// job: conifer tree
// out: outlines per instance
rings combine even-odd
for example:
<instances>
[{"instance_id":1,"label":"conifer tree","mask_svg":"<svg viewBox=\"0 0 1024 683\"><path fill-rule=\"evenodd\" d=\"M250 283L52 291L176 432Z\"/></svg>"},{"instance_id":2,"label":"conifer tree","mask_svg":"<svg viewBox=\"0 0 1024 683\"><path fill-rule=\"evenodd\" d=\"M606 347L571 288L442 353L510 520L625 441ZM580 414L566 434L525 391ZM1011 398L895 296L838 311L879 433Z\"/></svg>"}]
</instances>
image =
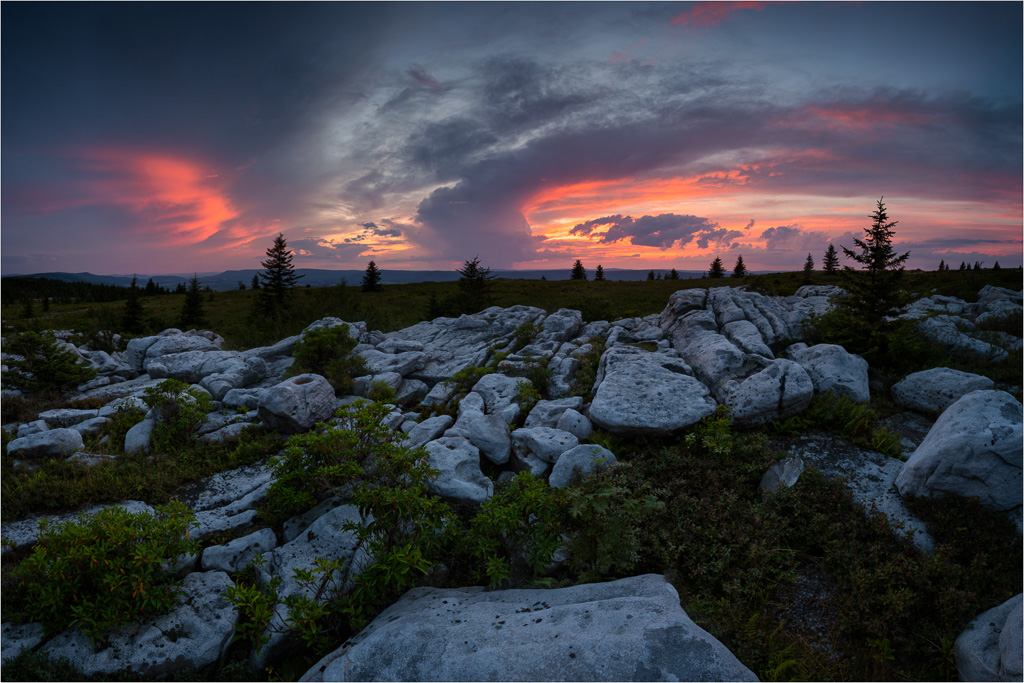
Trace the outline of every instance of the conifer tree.
<instances>
[{"instance_id":1,"label":"conifer tree","mask_svg":"<svg viewBox=\"0 0 1024 683\"><path fill-rule=\"evenodd\" d=\"M254 275L250 284L250 289L255 290L260 290L260 285L259 276L255 274Z\"/></svg>"},{"instance_id":2,"label":"conifer tree","mask_svg":"<svg viewBox=\"0 0 1024 683\"><path fill-rule=\"evenodd\" d=\"M944 272L946 267L945 264L944 260L940 260L940 263L938 268L938 272Z\"/></svg>"},{"instance_id":3,"label":"conifer tree","mask_svg":"<svg viewBox=\"0 0 1024 683\"><path fill-rule=\"evenodd\" d=\"M31 318L35 316L34 310L33 299L31 294L24 299L23 303L23 307L21 315L22 318Z\"/></svg>"},{"instance_id":4,"label":"conifer tree","mask_svg":"<svg viewBox=\"0 0 1024 683\"><path fill-rule=\"evenodd\" d=\"M678 272L675 268L672 268L669 273L667 277L667 279L674 280L679 280L680 278Z\"/></svg>"},{"instance_id":5,"label":"conifer tree","mask_svg":"<svg viewBox=\"0 0 1024 683\"><path fill-rule=\"evenodd\" d=\"M491 282L496 276L490 275L490 268L484 268L480 266L479 255L470 260L465 261L463 268L456 271L460 276L458 282L459 292L457 303L460 313L473 314L493 304L491 292Z\"/></svg>"},{"instance_id":6,"label":"conifer tree","mask_svg":"<svg viewBox=\"0 0 1024 683\"><path fill-rule=\"evenodd\" d=\"M239 280L237 284L238 284L238 290L241 291L245 291L246 289L246 285L243 281Z\"/></svg>"},{"instance_id":7,"label":"conifer tree","mask_svg":"<svg viewBox=\"0 0 1024 683\"><path fill-rule=\"evenodd\" d=\"M832 243L830 243L826 251L823 261L823 271L829 275L833 275L838 271L839 265L838 255Z\"/></svg>"},{"instance_id":8,"label":"conifer tree","mask_svg":"<svg viewBox=\"0 0 1024 683\"><path fill-rule=\"evenodd\" d=\"M262 299L264 310L269 313L276 309L283 309L285 305L288 294L294 287L301 276L295 274L292 262L294 254L287 247L287 243L283 236L280 232L271 247L266 250L267 260L261 262L264 272L259 273L261 286L263 292Z\"/></svg>"},{"instance_id":9,"label":"conifer tree","mask_svg":"<svg viewBox=\"0 0 1024 683\"><path fill-rule=\"evenodd\" d=\"M742 255L739 255L737 259L732 275L732 277L739 278L745 277L747 273L747 269L743 260Z\"/></svg>"},{"instance_id":10,"label":"conifer tree","mask_svg":"<svg viewBox=\"0 0 1024 683\"><path fill-rule=\"evenodd\" d=\"M650 270L647 276L647 281L654 281L655 279L655 274L653 270Z\"/></svg>"},{"instance_id":11,"label":"conifer tree","mask_svg":"<svg viewBox=\"0 0 1024 683\"><path fill-rule=\"evenodd\" d=\"M893 228L898 222L890 221L883 200L879 198L875 212L871 215L872 223L870 228L865 228L865 239L854 239L858 251L842 247L846 256L860 264L864 272L859 273L849 266L844 269L846 277L846 287L850 294L843 302L843 306L858 319L865 322L871 328L879 328L885 318L896 314L903 307L905 297L899 286L909 252L897 256L892 247Z\"/></svg>"},{"instance_id":12,"label":"conifer tree","mask_svg":"<svg viewBox=\"0 0 1024 683\"><path fill-rule=\"evenodd\" d=\"M367 266L361 284L363 292L377 292L382 291L381 278L382 280L381 272L372 259Z\"/></svg>"},{"instance_id":13,"label":"conifer tree","mask_svg":"<svg viewBox=\"0 0 1024 683\"><path fill-rule=\"evenodd\" d=\"M577 259L573 264L570 277L571 280L588 280L586 270L580 259Z\"/></svg>"},{"instance_id":14,"label":"conifer tree","mask_svg":"<svg viewBox=\"0 0 1024 683\"><path fill-rule=\"evenodd\" d=\"M603 266L600 264L596 267L594 281L605 281L604 271Z\"/></svg>"},{"instance_id":15,"label":"conifer tree","mask_svg":"<svg viewBox=\"0 0 1024 683\"><path fill-rule=\"evenodd\" d=\"M809 252L808 254L803 267L803 282L808 285L811 281L811 277L814 271L814 261L812 256Z\"/></svg>"},{"instance_id":16,"label":"conifer tree","mask_svg":"<svg viewBox=\"0 0 1024 683\"><path fill-rule=\"evenodd\" d=\"M180 316L180 325L183 329L200 328L206 324L205 313L203 307L203 293L200 287L197 275L194 274L193 278L189 282Z\"/></svg>"},{"instance_id":17,"label":"conifer tree","mask_svg":"<svg viewBox=\"0 0 1024 683\"><path fill-rule=\"evenodd\" d=\"M179 282L175 289L175 294L187 294L187 289L185 283Z\"/></svg>"},{"instance_id":18,"label":"conifer tree","mask_svg":"<svg viewBox=\"0 0 1024 683\"><path fill-rule=\"evenodd\" d=\"M967 270L967 266L965 262L963 261L962 260L959 270L962 271L963 271Z\"/></svg>"},{"instance_id":19,"label":"conifer tree","mask_svg":"<svg viewBox=\"0 0 1024 683\"><path fill-rule=\"evenodd\" d=\"M145 295L150 296L158 294L158 287L153 281L151 277L147 282L145 286ZM133 278L134 281L134 275Z\"/></svg>"},{"instance_id":20,"label":"conifer tree","mask_svg":"<svg viewBox=\"0 0 1024 683\"><path fill-rule=\"evenodd\" d=\"M996 261L992 269L995 271L1002 270L998 261ZM45 299L44 302L45 304Z\"/></svg>"},{"instance_id":21,"label":"conifer tree","mask_svg":"<svg viewBox=\"0 0 1024 683\"><path fill-rule=\"evenodd\" d=\"M716 256L712 262L708 274L708 278L720 278L724 277L724 268L720 257Z\"/></svg>"},{"instance_id":22,"label":"conifer tree","mask_svg":"<svg viewBox=\"0 0 1024 683\"><path fill-rule=\"evenodd\" d=\"M141 299L140 291L137 284L137 277L133 276L129 289L126 303L122 315L121 325L124 331L135 334L143 332L143 305ZM153 284L151 279L148 284Z\"/></svg>"}]
</instances>

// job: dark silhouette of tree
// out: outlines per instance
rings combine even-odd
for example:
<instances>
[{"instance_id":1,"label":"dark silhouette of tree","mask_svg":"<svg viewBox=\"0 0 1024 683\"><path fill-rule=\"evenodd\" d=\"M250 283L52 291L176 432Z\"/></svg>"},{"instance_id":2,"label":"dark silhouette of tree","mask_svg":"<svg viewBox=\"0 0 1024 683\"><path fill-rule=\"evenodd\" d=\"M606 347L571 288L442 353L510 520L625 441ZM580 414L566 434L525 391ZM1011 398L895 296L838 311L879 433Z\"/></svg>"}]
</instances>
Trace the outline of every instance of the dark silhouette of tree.
<instances>
[{"instance_id":1,"label":"dark silhouette of tree","mask_svg":"<svg viewBox=\"0 0 1024 683\"><path fill-rule=\"evenodd\" d=\"M203 306L203 294L196 274L189 282L180 316L179 323L182 329L199 328L206 325L205 314Z\"/></svg>"},{"instance_id":2,"label":"dark silhouette of tree","mask_svg":"<svg viewBox=\"0 0 1024 683\"><path fill-rule=\"evenodd\" d=\"M580 259L577 259L572 267L570 278L572 280L588 280L586 270Z\"/></svg>"},{"instance_id":3,"label":"dark silhouette of tree","mask_svg":"<svg viewBox=\"0 0 1024 683\"><path fill-rule=\"evenodd\" d=\"M121 325L124 331L134 334L140 334L143 330L143 305L141 299L141 294L137 284L137 277L133 276L128 292L128 297L122 315ZM150 280L147 287L152 284L152 280Z\"/></svg>"},{"instance_id":4,"label":"dark silhouette of tree","mask_svg":"<svg viewBox=\"0 0 1024 683\"><path fill-rule=\"evenodd\" d=\"M250 284L250 289L255 290L260 290L260 281L258 275L254 275Z\"/></svg>"},{"instance_id":5,"label":"dark silhouette of tree","mask_svg":"<svg viewBox=\"0 0 1024 683\"><path fill-rule=\"evenodd\" d=\"M238 286L238 290L241 291L245 291L246 289L246 285L243 281L239 280L237 284Z\"/></svg>"},{"instance_id":6,"label":"dark silhouette of tree","mask_svg":"<svg viewBox=\"0 0 1024 683\"><path fill-rule=\"evenodd\" d=\"M151 296L155 295L159 293L159 288L153 281L151 277L147 282L145 286L145 296ZM134 281L134 275L133 278Z\"/></svg>"},{"instance_id":7,"label":"dark silhouette of tree","mask_svg":"<svg viewBox=\"0 0 1024 683\"><path fill-rule=\"evenodd\" d=\"M967 270L967 266L965 262L963 261L962 260L959 270L961 271L965 271Z\"/></svg>"},{"instance_id":8,"label":"dark silhouette of tree","mask_svg":"<svg viewBox=\"0 0 1024 683\"><path fill-rule=\"evenodd\" d=\"M737 259L736 263L734 267L732 277L739 278L745 277L748 272L741 254Z\"/></svg>"},{"instance_id":9,"label":"dark silhouette of tree","mask_svg":"<svg viewBox=\"0 0 1024 683\"><path fill-rule=\"evenodd\" d=\"M31 318L35 316L33 299L31 296L27 296L24 300L21 315L22 318Z\"/></svg>"},{"instance_id":10,"label":"dark silhouette of tree","mask_svg":"<svg viewBox=\"0 0 1024 683\"><path fill-rule=\"evenodd\" d=\"M996 261L992 269L995 271L1002 270L998 261ZM44 302L45 304L45 299Z\"/></svg>"},{"instance_id":11,"label":"dark silhouette of tree","mask_svg":"<svg viewBox=\"0 0 1024 683\"><path fill-rule=\"evenodd\" d=\"M271 247L266 250L267 260L261 261L261 265L265 270L259 274L262 292L262 301L265 312L269 313L276 309L284 310L287 296L302 276L296 275L292 262L294 254L288 248L283 233L279 233Z\"/></svg>"},{"instance_id":12,"label":"dark silhouette of tree","mask_svg":"<svg viewBox=\"0 0 1024 683\"><path fill-rule=\"evenodd\" d=\"M672 268L666 279L675 280L679 280L680 278L678 271L674 268Z\"/></svg>"},{"instance_id":13,"label":"dark silhouette of tree","mask_svg":"<svg viewBox=\"0 0 1024 683\"><path fill-rule=\"evenodd\" d=\"M372 259L367 266L361 284L363 292L377 292L382 291L381 281L382 277L381 272Z\"/></svg>"},{"instance_id":14,"label":"dark silhouette of tree","mask_svg":"<svg viewBox=\"0 0 1024 683\"><path fill-rule=\"evenodd\" d=\"M436 293L432 292L429 297L425 318L428 320L432 320L444 316L444 309Z\"/></svg>"},{"instance_id":15,"label":"dark silhouette of tree","mask_svg":"<svg viewBox=\"0 0 1024 683\"><path fill-rule=\"evenodd\" d=\"M484 268L480 266L479 255L470 260L465 261L463 268L456 271L461 275L457 282L459 293L457 299L458 312L470 314L478 312L493 304L491 289L492 281L496 276L490 275L490 268Z\"/></svg>"},{"instance_id":16,"label":"dark silhouette of tree","mask_svg":"<svg viewBox=\"0 0 1024 683\"><path fill-rule=\"evenodd\" d=\"M811 277L814 271L814 261L812 256L809 252L803 266L803 282L808 285L811 281Z\"/></svg>"},{"instance_id":17,"label":"dark silhouette of tree","mask_svg":"<svg viewBox=\"0 0 1024 683\"><path fill-rule=\"evenodd\" d=\"M187 294L187 288L185 283L178 283L175 289L175 294Z\"/></svg>"},{"instance_id":18,"label":"dark silhouette of tree","mask_svg":"<svg viewBox=\"0 0 1024 683\"><path fill-rule=\"evenodd\" d=\"M716 256L710 266L708 273L708 278L720 278L724 277L725 271L720 257Z\"/></svg>"},{"instance_id":19,"label":"dark silhouette of tree","mask_svg":"<svg viewBox=\"0 0 1024 683\"><path fill-rule=\"evenodd\" d=\"M845 255L861 265L862 273L849 266L844 268L845 284L850 296L843 300L843 305L855 318L864 322L871 328L878 329L885 318L897 314L904 304L905 295L899 286L909 252L897 256L892 247L893 228L898 221L890 221L882 198L878 200L876 211L871 215L872 221L871 227L865 229L865 239L854 239L857 251L843 247Z\"/></svg>"},{"instance_id":20,"label":"dark silhouette of tree","mask_svg":"<svg viewBox=\"0 0 1024 683\"><path fill-rule=\"evenodd\" d=\"M655 274L653 270L650 270L647 276L647 281L653 281L657 278L655 278Z\"/></svg>"},{"instance_id":21,"label":"dark silhouette of tree","mask_svg":"<svg viewBox=\"0 0 1024 683\"><path fill-rule=\"evenodd\" d=\"M838 255L832 243L830 243L823 258L823 271L829 275L833 275L839 270L839 264Z\"/></svg>"},{"instance_id":22,"label":"dark silhouette of tree","mask_svg":"<svg viewBox=\"0 0 1024 683\"><path fill-rule=\"evenodd\" d=\"M938 272L944 272L946 267L945 264L944 260L940 260L940 263L938 267Z\"/></svg>"},{"instance_id":23,"label":"dark silhouette of tree","mask_svg":"<svg viewBox=\"0 0 1024 683\"><path fill-rule=\"evenodd\" d=\"M605 281L605 278L603 266L600 263L596 268L595 272L594 281Z\"/></svg>"}]
</instances>

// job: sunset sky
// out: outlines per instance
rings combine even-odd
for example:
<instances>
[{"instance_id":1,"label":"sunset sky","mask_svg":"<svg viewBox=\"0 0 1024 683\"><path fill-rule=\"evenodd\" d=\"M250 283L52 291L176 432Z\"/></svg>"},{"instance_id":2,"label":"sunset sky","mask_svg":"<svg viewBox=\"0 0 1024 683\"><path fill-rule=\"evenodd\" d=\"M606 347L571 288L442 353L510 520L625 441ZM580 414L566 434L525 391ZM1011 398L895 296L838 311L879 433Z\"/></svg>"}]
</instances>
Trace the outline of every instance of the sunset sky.
<instances>
[{"instance_id":1,"label":"sunset sky","mask_svg":"<svg viewBox=\"0 0 1024 683\"><path fill-rule=\"evenodd\" d=\"M363 268L371 258L383 269L449 269L476 255L490 268L566 268L578 257L589 267L706 269L716 254L730 267L739 254L752 270L797 270L810 251L818 264L829 242L852 248L881 195L896 221L896 248L912 252L907 267L934 269L940 260L1017 266L1022 260L1022 3L363 3L6 3L2 5L0 261L3 275L52 271L160 274L255 268L278 232L283 232L301 268Z\"/></svg>"}]
</instances>

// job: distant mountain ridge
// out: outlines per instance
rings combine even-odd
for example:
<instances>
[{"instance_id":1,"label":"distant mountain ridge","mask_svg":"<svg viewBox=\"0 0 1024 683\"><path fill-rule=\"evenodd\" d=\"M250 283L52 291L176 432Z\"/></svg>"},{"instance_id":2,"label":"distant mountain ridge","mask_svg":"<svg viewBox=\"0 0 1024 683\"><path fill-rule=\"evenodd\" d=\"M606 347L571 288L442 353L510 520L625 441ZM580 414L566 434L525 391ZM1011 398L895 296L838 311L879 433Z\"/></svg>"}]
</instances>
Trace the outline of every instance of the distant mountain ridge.
<instances>
[{"instance_id":1,"label":"distant mountain ridge","mask_svg":"<svg viewBox=\"0 0 1024 683\"><path fill-rule=\"evenodd\" d=\"M320 287L337 285L344 281L349 285L360 285L364 270L295 269L296 274L300 276L299 284ZM454 270L381 270L383 284L400 284L422 282L443 282L456 281L460 275ZM98 275L86 272L76 273L50 272L25 275L10 275L3 278L44 278L69 282L81 282L125 286L130 286L132 277L123 275ZM237 289L240 281L248 288L253 278L261 269L230 270L211 275L197 276L201 285L219 291ZM530 279L569 280L571 268L520 270L492 270L491 274L499 278L512 279ZM606 279L632 281L645 280L650 272L665 275L670 270L660 269L625 269L605 268ZM139 273L137 277L140 286L144 286L149 279L165 288L173 289L180 283L187 283L191 278L177 275L152 275ZM678 271L680 279L700 278L705 271ZM588 277L593 279L593 269L588 269Z\"/></svg>"}]
</instances>

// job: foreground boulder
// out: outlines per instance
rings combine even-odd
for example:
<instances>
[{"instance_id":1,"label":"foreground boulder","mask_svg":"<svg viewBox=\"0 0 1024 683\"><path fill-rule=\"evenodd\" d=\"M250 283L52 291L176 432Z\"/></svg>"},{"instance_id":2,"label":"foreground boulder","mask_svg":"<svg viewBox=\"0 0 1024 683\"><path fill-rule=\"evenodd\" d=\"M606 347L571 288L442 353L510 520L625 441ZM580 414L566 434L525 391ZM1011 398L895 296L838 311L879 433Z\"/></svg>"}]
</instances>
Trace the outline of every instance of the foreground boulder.
<instances>
[{"instance_id":1,"label":"foreground boulder","mask_svg":"<svg viewBox=\"0 0 1024 683\"><path fill-rule=\"evenodd\" d=\"M902 496L938 496L948 494L966 497L977 497L982 505L995 510L1010 511L1021 508L1022 464L1022 405L1004 391L980 390L963 396L942 413L924 440L902 468L894 483Z\"/></svg>"},{"instance_id":2,"label":"foreground boulder","mask_svg":"<svg viewBox=\"0 0 1024 683\"><path fill-rule=\"evenodd\" d=\"M1022 681L1022 601L1022 595L1018 594L1000 605L984 612L968 625L955 641L957 667L960 681Z\"/></svg>"},{"instance_id":3,"label":"foreground boulder","mask_svg":"<svg viewBox=\"0 0 1024 683\"><path fill-rule=\"evenodd\" d=\"M815 392L820 393L832 392L838 395L844 395L854 402L865 403L870 400L868 373L868 363L860 356L848 353L842 346L831 344L819 344L811 347L801 343L790 346L787 350L788 357L803 367L812 380Z\"/></svg>"},{"instance_id":4,"label":"foreground boulder","mask_svg":"<svg viewBox=\"0 0 1024 683\"><path fill-rule=\"evenodd\" d=\"M73 429L67 428L59 428L35 433L11 441L7 447L7 454L16 458L33 458L66 457L83 448L83 439L81 433Z\"/></svg>"},{"instance_id":5,"label":"foreground boulder","mask_svg":"<svg viewBox=\"0 0 1024 683\"><path fill-rule=\"evenodd\" d=\"M569 680L582 681L607 680L758 680L727 648L694 623L680 607L677 591L660 575L644 575L607 583L589 584L554 590L543 589L486 591L481 587L454 589L413 588L352 639L314 665L300 681L442 680L455 681Z\"/></svg>"},{"instance_id":6,"label":"foreground boulder","mask_svg":"<svg viewBox=\"0 0 1024 683\"><path fill-rule=\"evenodd\" d=\"M286 380L268 389L261 394L257 409L261 420L270 428L285 434L298 434L309 430L318 422L326 420L332 416L336 406L335 393L329 382L324 377L314 374L302 374Z\"/></svg>"}]
</instances>

